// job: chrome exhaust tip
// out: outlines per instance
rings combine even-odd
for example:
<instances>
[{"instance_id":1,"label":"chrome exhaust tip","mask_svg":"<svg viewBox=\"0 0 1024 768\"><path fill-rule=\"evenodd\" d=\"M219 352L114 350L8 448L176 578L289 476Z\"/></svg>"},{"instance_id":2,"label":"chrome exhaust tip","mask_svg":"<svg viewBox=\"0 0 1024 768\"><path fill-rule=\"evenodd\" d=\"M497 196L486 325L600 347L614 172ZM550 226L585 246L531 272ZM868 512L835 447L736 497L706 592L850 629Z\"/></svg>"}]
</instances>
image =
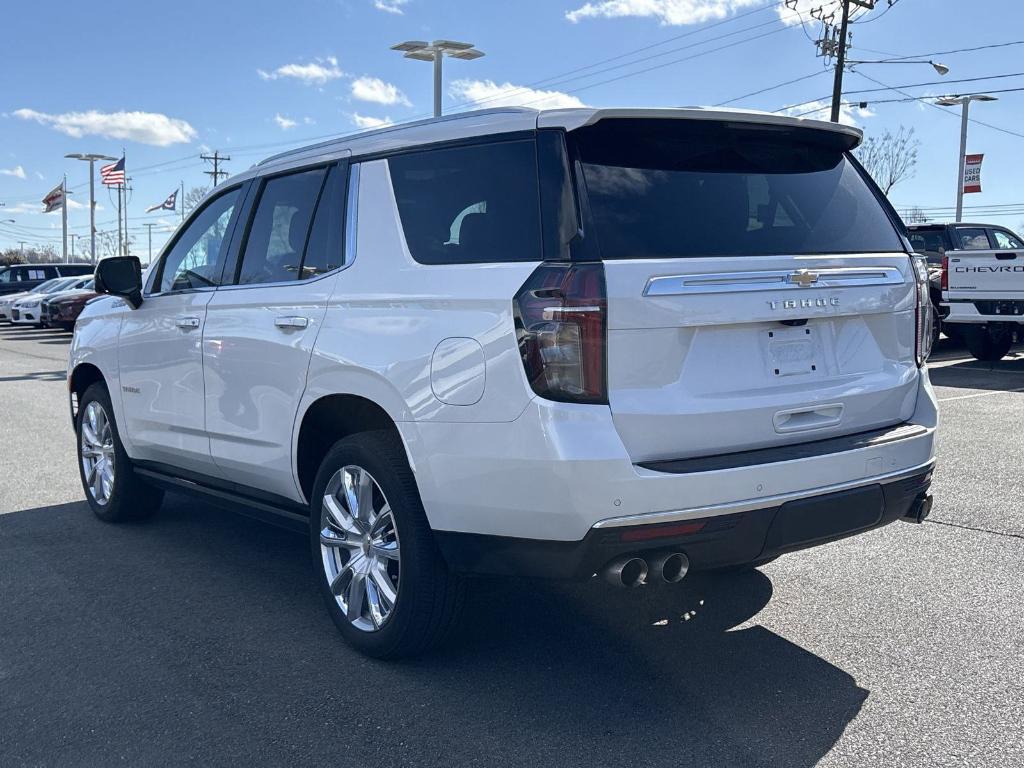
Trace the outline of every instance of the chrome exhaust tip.
<instances>
[{"instance_id":1,"label":"chrome exhaust tip","mask_svg":"<svg viewBox=\"0 0 1024 768\"><path fill-rule=\"evenodd\" d=\"M666 583L676 583L682 580L688 572L690 565L688 557L683 552L670 552L657 555L650 560L650 569Z\"/></svg>"},{"instance_id":2,"label":"chrome exhaust tip","mask_svg":"<svg viewBox=\"0 0 1024 768\"><path fill-rule=\"evenodd\" d=\"M629 588L634 588L645 584L648 573L648 563L640 557L627 556L614 560L604 568L602 574L606 581L615 586Z\"/></svg>"}]
</instances>

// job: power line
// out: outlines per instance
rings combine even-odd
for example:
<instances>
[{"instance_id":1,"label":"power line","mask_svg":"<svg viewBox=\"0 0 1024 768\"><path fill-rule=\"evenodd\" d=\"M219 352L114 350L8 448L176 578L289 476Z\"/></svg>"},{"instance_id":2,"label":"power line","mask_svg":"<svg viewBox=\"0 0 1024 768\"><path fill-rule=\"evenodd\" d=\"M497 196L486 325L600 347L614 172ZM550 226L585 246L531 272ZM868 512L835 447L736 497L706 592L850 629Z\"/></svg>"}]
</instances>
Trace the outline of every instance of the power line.
<instances>
[{"instance_id":1,"label":"power line","mask_svg":"<svg viewBox=\"0 0 1024 768\"><path fill-rule=\"evenodd\" d=\"M724 106L783 87L810 79L825 74L826 70L819 70L812 73L790 80L755 91L715 104L714 106L719 107Z\"/></svg>"},{"instance_id":2,"label":"power line","mask_svg":"<svg viewBox=\"0 0 1024 768\"><path fill-rule=\"evenodd\" d=\"M212 155L204 154L200 154L200 159L212 163L212 170L203 172L212 177L213 186L217 186L220 177L229 175L227 171L220 171L220 163L226 161L230 161L232 157L220 155L218 150L215 150Z\"/></svg>"}]
</instances>

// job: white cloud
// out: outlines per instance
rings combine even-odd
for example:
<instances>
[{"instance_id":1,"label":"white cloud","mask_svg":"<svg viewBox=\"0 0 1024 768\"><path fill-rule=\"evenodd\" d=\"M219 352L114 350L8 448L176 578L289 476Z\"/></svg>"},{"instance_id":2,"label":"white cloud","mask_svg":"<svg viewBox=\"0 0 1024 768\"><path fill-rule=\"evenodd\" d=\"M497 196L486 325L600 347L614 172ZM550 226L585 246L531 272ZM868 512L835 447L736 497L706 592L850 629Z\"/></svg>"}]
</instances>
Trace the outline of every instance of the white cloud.
<instances>
[{"instance_id":1,"label":"white cloud","mask_svg":"<svg viewBox=\"0 0 1024 768\"><path fill-rule=\"evenodd\" d=\"M278 113L273 118L275 123L283 130L287 130L294 127L299 123Z\"/></svg>"},{"instance_id":2,"label":"white cloud","mask_svg":"<svg viewBox=\"0 0 1024 768\"><path fill-rule=\"evenodd\" d=\"M256 70L262 80L275 80L283 78L295 79L307 84L323 85L330 81L343 77L345 73L339 68L337 59L333 55L325 58L319 58L309 63L303 64L296 63L283 65L269 72L261 69Z\"/></svg>"},{"instance_id":3,"label":"white cloud","mask_svg":"<svg viewBox=\"0 0 1024 768\"><path fill-rule=\"evenodd\" d=\"M361 115L354 112L351 116L352 121L359 129L369 129L385 127L392 125L393 123L389 117L379 118Z\"/></svg>"},{"instance_id":4,"label":"white cloud","mask_svg":"<svg viewBox=\"0 0 1024 768\"><path fill-rule=\"evenodd\" d=\"M45 175L38 171L35 172L36 177L40 180L45 180Z\"/></svg>"},{"instance_id":5,"label":"white cloud","mask_svg":"<svg viewBox=\"0 0 1024 768\"><path fill-rule=\"evenodd\" d=\"M374 77L363 76L354 80L351 85L351 91L353 98L364 101L386 105L397 105L412 106L405 95L394 85Z\"/></svg>"},{"instance_id":6,"label":"white cloud","mask_svg":"<svg viewBox=\"0 0 1024 768\"><path fill-rule=\"evenodd\" d=\"M403 15L404 13L402 6L406 5L411 0L374 0L374 7L379 10L396 15Z\"/></svg>"},{"instance_id":7,"label":"white cloud","mask_svg":"<svg viewBox=\"0 0 1024 768\"><path fill-rule=\"evenodd\" d=\"M187 122L158 113L136 111L105 113L94 110L56 114L50 114L24 108L13 113L16 117L49 126L71 137L78 138L88 135L96 135L113 139L128 140L156 146L166 146L179 143L189 143L197 136L196 130Z\"/></svg>"},{"instance_id":8,"label":"white cloud","mask_svg":"<svg viewBox=\"0 0 1024 768\"><path fill-rule=\"evenodd\" d=\"M667 25L683 25L696 24L728 17L740 9L764 4L766 0L599 0L595 2L588 2L576 9L566 12L566 18L573 23L589 18L652 17Z\"/></svg>"},{"instance_id":9,"label":"white cloud","mask_svg":"<svg viewBox=\"0 0 1024 768\"><path fill-rule=\"evenodd\" d=\"M0 175L18 178L23 180L27 177L24 169L20 164L10 169L0 169Z\"/></svg>"},{"instance_id":10,"label":"white cloud","mask_svg":"<svg viewBox=\"0 0 1024 768\"><path fill-rule=\"evenodd\" d=\"M563 92L532 89L528 87L515 85L509 82L498 84L490 80L456 80L449 86L449 93L455 98L461 101L471 102L478 107L526 106L541 109L584 107L587 105L576 97Z\"/></svg>"},{"instance_id":11,"label":"white cloud","mask_svg":"<svg viewBox=\"0 0 1024 768\"><path fill-rule=\"evenodd\" d=\"M826 101L815 101L795 107L787 108L783 113L790 116L799 116L808 119L829 120L831 112L831 103ZM861 108L842 105L840 111L840 122L847 125L859 126L858 118L866 119L876 116L870 108Z\"/></svg>"}]
</instances>

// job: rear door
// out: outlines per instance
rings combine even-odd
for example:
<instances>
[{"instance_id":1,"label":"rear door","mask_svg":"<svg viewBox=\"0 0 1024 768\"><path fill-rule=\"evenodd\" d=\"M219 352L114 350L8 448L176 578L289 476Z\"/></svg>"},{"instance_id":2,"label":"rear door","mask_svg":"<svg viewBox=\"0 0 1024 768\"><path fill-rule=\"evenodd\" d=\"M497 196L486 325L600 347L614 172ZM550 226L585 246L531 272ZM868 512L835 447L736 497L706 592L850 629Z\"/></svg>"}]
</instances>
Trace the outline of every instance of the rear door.
<instances>
[{"instance_id":1,"label":"rear door","mask_svg":"<svg viewBox=\"0 0 1024 768\"><path fill-rule=\"evenodd\" d=\"M263 179L254 195L256 201L242 240L239 263L209 304L203 337L206 423L213 459L228 480L287 497L296 497L291 458L293 423L305 386L312 350L343 260L343 218L347 165L308 168Z\"/></svg>"},{"instance_id":2,"label":"rear door","mask_svg":"<svg viewBox=\"0 0 1024 768\"><path fill-rule=\"evenodd\" d=\"M944 294L945 300L1019 298L1024 291L1024 249L986 249L982 250L961 250L948 253L947 277L948 287Z\"/></svg>"},{"instance_id":3,"label":"rear door","mask_svg":"<svg viewBox=\"0 0 1024 768\"><path fill-rule=\"evenodd\" d=\"M570 133L585 184L584 229L597 234L608 287L608 397L616 426L634 462L717 454L857 433L906 421L914 411L918 381L914 344L916 287L906 244L872 188L846 153L853 141L848 135L808 129L705 121L610 120Z\"/></svg>"}]
</instances>

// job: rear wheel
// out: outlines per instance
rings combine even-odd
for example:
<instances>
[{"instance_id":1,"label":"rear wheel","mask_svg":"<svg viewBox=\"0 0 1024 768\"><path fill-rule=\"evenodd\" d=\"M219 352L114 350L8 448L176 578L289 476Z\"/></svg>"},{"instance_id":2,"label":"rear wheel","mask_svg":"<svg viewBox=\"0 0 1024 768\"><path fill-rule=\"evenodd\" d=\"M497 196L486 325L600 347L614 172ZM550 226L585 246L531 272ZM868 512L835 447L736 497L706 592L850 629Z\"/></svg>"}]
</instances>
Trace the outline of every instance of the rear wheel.
<instances>
[{"instance_id":1,"label":"rear wheel","mask_svg":"<svg viewBox=\"0 0 1024 768\"><path fill-rule=\"evenodd\" d=\"M964 336L966 345L972 356L981 361L993 362L1002 359L1009 351L1013 342L1013 333L1005 330L994 330L988 327L980 326L964 330Z\"/></svg>"},{"instance_id":2,"label":"rear wheel","mask_svg":"<svg viewBox=\"0 0 1024 768\"><path fill-rule=\"evenodd\" d=\"M359 433L336 442L323 461L314 483L311 504L311 546L318 583L333 621L347 641L362 653L379 658L398 658L419 654L442 640L457 620L465 590L460 578L450 572L437 548L401 443L385 431Z\"/></svg>"},{"instance_id":3,"label":"rear wheel","mask_svg":"<svg viewBox=\"0 0 1024 768\"><path fill-rule=\"evenodd\" d=\"M80 399L77 416L78 454L80 475L87 502L96 516L107 522L118 522L149 517L159 508L164 492L147 484L134 474L130 461L119 438L108 391L103 383L95 383L87 389Z\"/></svg>"}]
</instances>

